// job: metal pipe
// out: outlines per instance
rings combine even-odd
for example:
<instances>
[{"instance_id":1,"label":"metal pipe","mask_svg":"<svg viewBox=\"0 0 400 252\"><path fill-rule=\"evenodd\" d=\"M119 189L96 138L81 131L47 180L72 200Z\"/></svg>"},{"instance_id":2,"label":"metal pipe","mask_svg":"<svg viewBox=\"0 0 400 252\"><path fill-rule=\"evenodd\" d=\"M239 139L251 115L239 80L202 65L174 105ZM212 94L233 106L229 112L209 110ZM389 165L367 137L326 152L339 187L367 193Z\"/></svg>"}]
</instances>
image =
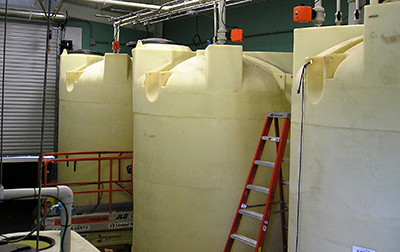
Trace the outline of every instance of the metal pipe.
<instances>
[{"instance_id":1,"label":"metal pipe","mask_svg":"<svg viewBox=\"0 0 400 252\"><path fill-rule=\"evenodd\" d=\"M226 9L225 0L220 0L218 8L219 8L219 20L218 39L218 44L224 45L227 40L226 35L226 33L227 31L225 25L226 18L226 14L225 9Z\"/></svg>"},{"instance_id":2,"label":"metal pipe","mask_svg":"<svg viewBox=\"0 0 400 252\"><path fill-rule=\"evenodd\" d=\"M194 10L198 13L204 11L212 10L219 0L215 0L199 1L191 1L184 4L179 4L179 9L177 5L170 5L169 8L171 11L158 12L158 11L149 10L145 12L141 11L137 11L130 14L130 16L124 15L120 17L112 18L114 24L118 24L121 27L132 24L142 23L153 24L160 22L166 21L171 19L181 17L192 14ZM244 0L240 1L232 1L232 3L227 3L230 1L225 1L225 7L243 3L251 1L252 0ZM171 1L163 4L168 8L167 4L171 4L175 1Z\"/></svg>"},{"instance_id":3,"label":"metal pipe","mask_svg":"<svg viewBox=\"0 0 400 252\"><path fill-rule=\"evenodd\" d=\"M202 1L200 0L193 0L191 1L187 1L187 2L185 1L181 3L170 6L165 6L168 8L165 10L170 11L172 11L178 9L182 7L186 7L194 5L199 3L203 3L204 4L208 2L212 2L213 0Z\"/></svg>"},{"instance_id":4,"label":"metal pipe","mask_svg":"<svg viewBox=\"0 0 400 252\"><path fill-rule=\"evenodd\" d=\"M360 6L360 2L359 0L355 0L355 5L354 18L354 22L357 26L357 24L362 24L361 11Z\"/></svg>"},{"instance_id":5,"label":"metal pipe","mask_svg":"<svg viewBox=\"0 0 400 252\"><path fill-rule=\"evenodd\" d=\"M103 4L107 4L125 7L139 8L146 9L159 10L161 6L149 4L138 3L121 1L111 0L82 0L82 1L99 3ZM163 9L164 11L164 6Z\"/></svg>"},{"instance_id":6,"label":"metal pipe","mask_svg":"<svg viewBox=\"0 0 400 252\"><path fill-rule=\"evenodd\" d=\"M137 23L142 23L146 22L150 25L151 24L155 24L161 22L167 21L176 18L183 17L188 15L192 15L187 11L186 13L185 10L193 9L198 13L206 11L210 11L214 9L214 4L215 2L213 0L213 5L212 7L208 7L209 5L207 4L203 6L196 5L192 7L187 7L178 11L176 11L169 13L164 12L153 16L151 15L148 17L142 18L142 16L138 17L136 17L134 22ZM251 2L251 0L241 0L243 1L238 1L226 4L227 7L248 2ZM125 23L120 26L124 26L129 24L131 23ZM175 15L175 13L181 13L184 12L183 14ZM202 8L203 9L196 9L197 7ZM216 31L218 28L217 26ZM217 20L217 18L214 19Z\"/></svg>"},{"instance_id":7,"label":"metal pipe","mask_svg":"<svg viewBox=\"0 0 400 252\"><path fill-rule=\"evenodd\" d=\"M161 11L161 10L169 12L171 11L175 11L179 9L182 11L187 8L189 8L197 4L201 4L204 5L210 2L214 2L216 0L209 0L205 1L199 0L193 0L186 2L177 4L170 6L160 6L157 10ZM116 23L122 26L126 25L131 23L140 16L142 18L151 15L157 15L157 13L153 12L148 12L140 14L130 17L116 21Z\"/></svg>"},{"instance_id":8,"label":"metal pipe","mask_svg":"<svg viewBox=\"0 0 400 252\"><path fill-rule=\"evenodd\" d=\"M29 20L33 19L45 21L46 19L46 14L44 13L33 12L21 10L8 10L8 17L19 18L25 18ZM59 13L56 17L55 15L54 21L58 23L65 23L67 19L67 16L64 14ZM5 16L5 9L0 9L0 16Z\"/></svg>"},{"instance_id":9,"label":"metal pipe","mask_svg":"<svg viewBox=\"0 0 400 252\"><path fill-rule=\"evenodd\" d=\"M337 0L336 6L337 8L337 10L335 14L335 21L336 25L341 25L342 21L341 3L341 0Z\"/></svg>"},{"instance_id":10,"label":"metal pipe","mask_svg":"<svg viewBox=\"0 0 400 252\"><path fill-rule=\"evenodd\" d=\"M316 13L316 16L313 21L315 26L318 27L322 26L322 25L325 20L325 10L322 5L322 0L316 0L315 4L314 9Z\"/></svg>"},{"instance_id":11,"label":"metal pipe","mask_svg":"<svg viewBox=\"0 0 400 252\"><path fill-rule=\"evenodd\" d=\"M218 10L217 5L218 4L214 3L214 29L213 44L217 43L216 42L217 33L218 27Z\"/></svg>"},{"instance_id":12,"label":"metal pipe","mask_svg":"<svg viewBox=\"0 0 400 252\"><path fill-rule=\"evenodd\" d=\"M66 209L62 208L61 211L61 221L60 248L62 252L71 252L71 212L73 200L73 192L69 187L65 186L56 186L58 187L46 188L41 188L42 198L48 198L55 197L65 204ZM39 196L39 188L26 188L22 189L5 189L4 192L3 198L0 198L0 200L9 200L26 199Z\"/></svg>"}]
</instances>

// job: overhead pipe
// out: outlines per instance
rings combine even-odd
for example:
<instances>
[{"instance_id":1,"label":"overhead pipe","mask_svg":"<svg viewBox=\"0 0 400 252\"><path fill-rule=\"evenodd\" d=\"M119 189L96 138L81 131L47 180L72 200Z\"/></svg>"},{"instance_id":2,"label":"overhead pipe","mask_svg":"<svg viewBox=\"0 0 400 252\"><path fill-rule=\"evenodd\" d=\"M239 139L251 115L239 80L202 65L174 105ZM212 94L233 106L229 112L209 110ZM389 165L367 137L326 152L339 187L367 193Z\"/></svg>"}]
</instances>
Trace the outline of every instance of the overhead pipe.
<instances>
[{"instance_id":1,"label":"overhead pipe","mask_svg":"<svg viewBox=\"0 0 400 252\"><path fill-rule=\"evenodd\" d=\"M186 8L181 10L169 13L161 13L157 15L154 16L156 17L150 16L146 18L142 18L142 16L138 17L136 17L136 22L142 23L147 22L147 24L155 24L161 22L167 21L172 19L175 18L183 17L189 15L190 12L188 11L185 13L178 15L173 15L176 13L182 12L186 10L186 9L190 9L192 7L188 7ZM218 4L214 1L210 1L214 3L212 7L207 7L210 5L206 5L204 6L208 8L199 9L201 10L195 9L196 14L197 13L198 13L206 11L212 11L212 10L216 11L215 15L218 15L218 10L214 9L218 7L213 7ZM253 0L241 0L243 1L239 1L231 3L226 3L226 7L250 2ZM216 41L218 26L218 18L214 16L214 23L215 31L214 36ZM161 17L159 18L166 17L162 19L157 19L157 17ZM196 6L193 7L196 8ZM126 25L130 23L125 24Z\"/></svg>"},{"instance_id":2,"label":"overhead pipe","mask_svg":"<svg viewBox=\"0 0 400 252\"><path fill-rule=\"evenodd\" d=\"M169 6L158 6L157 10L160 11L176 11L176 10L181 8L181 10L188 8L197 4L205 4L209 2L215 2L215 0L205 0L207 1L199 0L191 0L193 1L189 1ZM139 17L138 16L142 17L142 18L147 16L154 15L154 12L145 12L147 13L143 13L130 17L126 18L116 21L117 24L123 26L129 24ZM94 1L93 0L90 0L90 1ZM98 0L94 0L95 1L97 1Z\"/></svg>"},{"instance_id":3,"label":"overhead pipe","mask_svg":"<svg viewBox=\"0 0 400 252\"><path fill-rule=\"evenodd\" d=\"M140 8L145 9L159 10L161 6L157 5L148 4L131 2L120 1L112 0L83 0L81 1L92 2L97 3L106 4L124 7ZM168 8L162 7L162 10L166 10Z\"/></svg>"},{"instance_id":4,"label":"overhead pipe","mask_svg":"<svg viewBox=\"0 0 400 252\"><path fill-rule=\"evenodd\" d=\"M12 10L8 9L7 14L8 17L17 18L25 18L29 20L38 20L45 21L46 19L46 14L44 13L35 12L20 10ZM66 14L62 14L60 13L55 16L54 21L58 23L65 23L67 19L68 18ZM5 9L0 8L0 16L5 16Z\"/></svg>"},{"instance_id":5,"label":"overhead pipe","mask_svg":"<svg viewBox=\"0 0 400 252\"><path fill-rule=\"evenodd\" d=\"M185 1L181 3L170 6L165 6L168 8L165 10L170 11L171 11L184 7L189 7L196 4L200 3L204 4L208 2L213 2L209 0L204 1L200 0L193 0L191 1L187 1L187 2Z\"/></svg>"}]
</instances>

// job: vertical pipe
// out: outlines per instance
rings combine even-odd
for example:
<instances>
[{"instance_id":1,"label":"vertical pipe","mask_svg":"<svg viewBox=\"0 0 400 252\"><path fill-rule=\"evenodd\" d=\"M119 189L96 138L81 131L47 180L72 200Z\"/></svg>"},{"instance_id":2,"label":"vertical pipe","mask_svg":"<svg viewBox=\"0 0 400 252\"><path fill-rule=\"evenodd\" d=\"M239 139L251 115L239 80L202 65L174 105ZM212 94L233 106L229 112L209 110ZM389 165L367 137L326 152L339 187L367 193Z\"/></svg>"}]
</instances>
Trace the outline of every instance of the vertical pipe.
<instances>
[{"instance_id":1,"label":"vertical pipe","mask_svg":"<svg viewBox=\"0 0 400 252\"><path fill-rule=\"evenodd\" d=\"M216 42L217 35L218 29L218 9L217 4L218 3L214 2L214 29L213 44L217 43Z\"/></svg>"},{"instance_id":2,"label":"vertical pipe","mask_svg":"<svg viewBox=\"0 0 400 252\"><path fill-rule=\"evenodd\" d=\"M359 0L355 0L355 5L354 20L355 24L361 24L362 22L361 17L360 2Z\"/></svg>"},{"instance_id":3,"label":"vertical pipe","mask_svg":"<svg viewBox=\"0 0 400 252\"><path fill-rule=\"evenodd\" d=\"M315 26L318 27L322 26L322 25L325 20L325 10L322 5L322 0L316 0L315 3L314 9L316 13L316 15L313 21Z\"/></svg>"},{"instance_id":4,"label":"vertical pipe","mask_svg":"<svg viewBox=\"0 0 400 252\"><path fill-rule=\"evenodd\" d=\"M63 224L61 221L61 231L60 238L62 250L61 252L64 252L71 251L71 227L72 207L72 203L64 203L66 209L65 210L62 206L61 211L61 220L65 220L64 226L62 226Z\"/></svg>"},{"instance_id":5,"label":"vertical pipe","mask_svg":"<svg viewBox=\"0 0 400 252\"><path fill-rule=\"evenodd\" d=\"M341 25L342 21L341 3L341 0L337 0L336 6L337 10L335 14L335 21L336 25Z\"/></svg>"},{"instance_id":6,"label":"vertical pipe","mask_svg":"<svg viewBox=\"0 0 400 252\"><path fill-rule=\"evenodd\" d=\"M226 14L226 10L225 12L226 7L225 0L220 0L219 3L219 20L218 39L218 43L222 45L227 41L226 35L227 31L225 26Z\"/></svg>"}]
</instances>

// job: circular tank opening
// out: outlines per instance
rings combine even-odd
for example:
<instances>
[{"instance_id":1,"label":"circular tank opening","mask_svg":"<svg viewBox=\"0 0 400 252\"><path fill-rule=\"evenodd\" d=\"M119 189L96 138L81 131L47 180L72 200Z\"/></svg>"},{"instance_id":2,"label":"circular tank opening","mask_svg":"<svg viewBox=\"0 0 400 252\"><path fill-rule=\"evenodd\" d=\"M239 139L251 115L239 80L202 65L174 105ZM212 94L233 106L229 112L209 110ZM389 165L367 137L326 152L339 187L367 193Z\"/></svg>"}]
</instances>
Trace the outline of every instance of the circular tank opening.
<instances>
[{"instance_id":1,"label":"circular tank opening","mask_svg":"<svg viewBox=\"0 0 400 252\"><path fill-rule=\"evenodd\" d=\"M49 237L43 236L39 236L39 250L49 249L55 245L55 240ZM13 243L9 243L13 245L19 244L22 245L27 245L33 248L37 247L36 246L36 242L37 236L30 236L21 241ZM22 238L24 236L14 236L10 237L7 238L14 240Z\"/></svg>"}]
</instances>

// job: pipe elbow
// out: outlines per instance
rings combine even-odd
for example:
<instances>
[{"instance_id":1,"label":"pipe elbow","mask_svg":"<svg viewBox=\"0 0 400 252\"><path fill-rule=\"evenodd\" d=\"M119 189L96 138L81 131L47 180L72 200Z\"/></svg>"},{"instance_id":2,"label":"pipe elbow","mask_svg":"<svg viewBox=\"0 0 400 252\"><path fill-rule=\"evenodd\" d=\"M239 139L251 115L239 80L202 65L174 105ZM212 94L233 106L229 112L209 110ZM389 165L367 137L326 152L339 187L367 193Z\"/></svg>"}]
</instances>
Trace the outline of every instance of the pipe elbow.
<instances>
[{"instance_id":1,"label":"pipe elbow","mask_svg":"<svg viewBox=\"0 0 400 252\"><path fill-rule=\"evenodd\" d=\"M73 192L68 186L60 185L62 186L57 186L58 192L58 197L63 203L72 204L73 202Z\"/></svg>"}]
</instances>

